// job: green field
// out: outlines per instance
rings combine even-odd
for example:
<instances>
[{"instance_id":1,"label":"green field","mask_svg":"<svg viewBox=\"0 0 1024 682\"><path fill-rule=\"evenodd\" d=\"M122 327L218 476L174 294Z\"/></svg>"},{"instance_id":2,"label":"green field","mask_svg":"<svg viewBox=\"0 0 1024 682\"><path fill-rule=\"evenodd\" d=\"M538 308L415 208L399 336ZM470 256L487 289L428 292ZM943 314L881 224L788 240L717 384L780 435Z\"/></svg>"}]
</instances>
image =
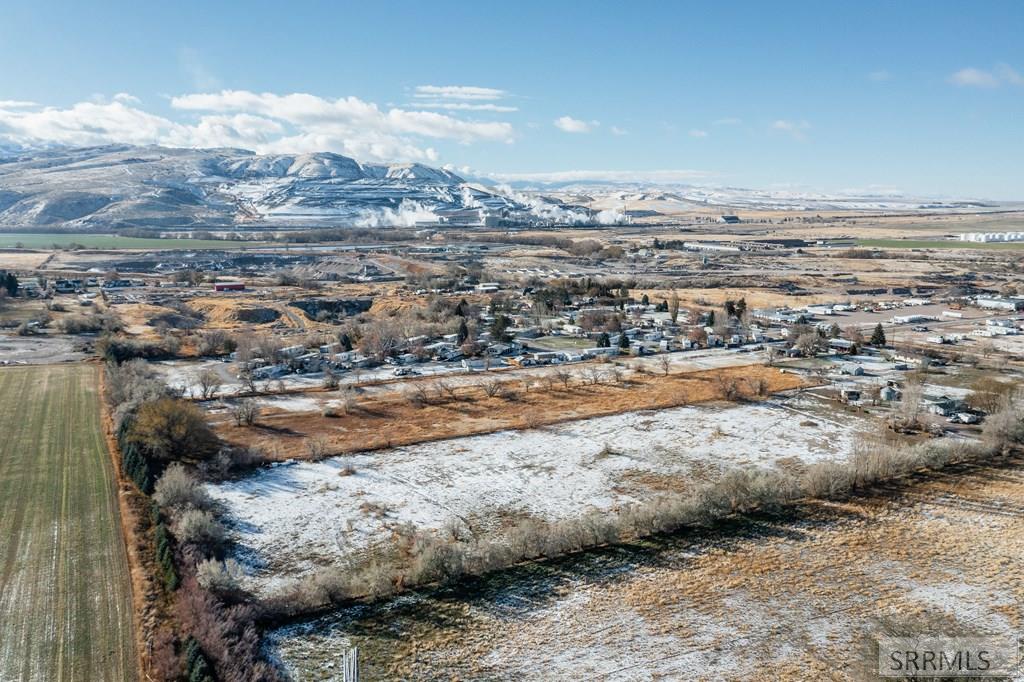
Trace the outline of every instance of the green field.
<instances>
[{"instance_id":1,"label":"green field","mask_svg":"<svg viewBox=\"0 0 1024 682\"><path fill-rule=\"evenodd\" d=\"M0 248L49 249L55 245L59 248L68 248L74 244L88 248L101 249L238 249L260 245L260 242L245 242L221 240L183 239L171 239L124 237L110 234L42 233L0 233Z\"/></svg>"},{"instance_id":2,"label":"green field","mask_svg":"<svg viewBox=\"0 0 1024 682\"><path fill-rule=\"evenodd\" d=\"M857 246L862 247L888 248L927 249L970 249L1005 250L1024 249L1024 242L985 243L977 242L966 242L946 240L883 239L882 239L862 239L857 241Z\"/></svg>"},{"instance_id":3,"label":"green field","mask_svg":"<svg viewBox=\"0 0 1024 682\"><path fill-rule=\"evenodd\" d=\"M96 367L80 364L0 369L0 680L136 680L129 574L121 531L111 462L101 431Z\"/></svg>"}]
</instances>

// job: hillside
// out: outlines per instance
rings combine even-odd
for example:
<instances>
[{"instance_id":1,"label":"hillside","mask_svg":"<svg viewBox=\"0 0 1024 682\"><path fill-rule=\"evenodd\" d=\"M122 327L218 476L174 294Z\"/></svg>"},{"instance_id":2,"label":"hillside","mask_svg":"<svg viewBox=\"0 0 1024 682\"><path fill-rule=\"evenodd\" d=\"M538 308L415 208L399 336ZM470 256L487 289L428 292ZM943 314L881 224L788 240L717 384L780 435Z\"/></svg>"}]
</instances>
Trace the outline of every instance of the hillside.
<instances>
[{"instance_id":1,"label":"hillside","mask_svg":"<svg viewBox=\"0 0 1024 682\"><path fill-rule=\"evenodd\" d=\"M0 153L0 230L47 228L101 230L131 227L152 228L306 225L412 226L418 222L461 221L469 224L483 222L484 215L501 217L515 214L528 223L532 208L491 189L467 182L449 171L416 164L364 164L338 154L260 155L237 149L196 150L114 145L98 147ZM575 219L578 223L590 215L582 212Z\"/></svg>"}]
</instances>

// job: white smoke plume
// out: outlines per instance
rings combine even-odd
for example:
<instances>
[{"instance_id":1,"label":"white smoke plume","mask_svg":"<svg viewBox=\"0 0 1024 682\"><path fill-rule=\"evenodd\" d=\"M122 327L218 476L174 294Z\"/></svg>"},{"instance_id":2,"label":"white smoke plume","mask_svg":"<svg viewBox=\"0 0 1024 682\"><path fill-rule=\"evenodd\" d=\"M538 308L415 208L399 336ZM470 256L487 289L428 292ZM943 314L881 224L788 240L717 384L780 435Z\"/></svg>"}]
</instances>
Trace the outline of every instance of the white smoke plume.
<instances>
[{"instance_id":1,"label":"white smoke plume","mask_svg":"<svg viewBox=\"0 0 1024 682\"><path fill-rule=\"evenodd\" d=\"M585 210L565 208L559 205L548 202L539 197L528 195L517 191L508 185L500 185L496 188L503 194L514 201L528 207L529 212L543 222L560 225L614 225L625 224L629 222L628 216L618 209L607 209L594 214Z\"/></svg>"},{"instance_id":2,"label":"white smoke plume","mask_svg":"<svg viewBox=\"0 0 1024 682\"><path fill-rule=\"evenodd\" d=\"M366 210L355 223L355 227L413 227L419 222L437 222L437 216L431 209L418 202L409 200L403 200L397 209L385 208Z\"/></svg>"}]
</instances>

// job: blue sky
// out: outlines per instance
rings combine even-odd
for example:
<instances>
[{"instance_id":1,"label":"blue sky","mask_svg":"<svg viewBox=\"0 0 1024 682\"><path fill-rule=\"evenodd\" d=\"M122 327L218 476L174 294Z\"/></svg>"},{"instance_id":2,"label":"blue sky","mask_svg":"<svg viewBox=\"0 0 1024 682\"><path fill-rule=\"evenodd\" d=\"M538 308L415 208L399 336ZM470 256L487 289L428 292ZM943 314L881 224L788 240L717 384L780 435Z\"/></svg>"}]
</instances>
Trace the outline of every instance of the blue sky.
<instances>
[{"instance_id":1,"label":"blue sky","mask_svg":"<svg viewBox=\"0 0 1024 682\"><path fill-rule=\"evenodd\" d=\"M267 152L331 150L370 160L414 160L512 176L653 177L706 184L774 188L796 186L834 191L871 189L1024 200L1024 3L1018 2L444 3L253 2L96 3L5 0L0 25L0 138L20 142L94 143L110 140L203 146L244 146Z\"/></svg>"}]
</instances>

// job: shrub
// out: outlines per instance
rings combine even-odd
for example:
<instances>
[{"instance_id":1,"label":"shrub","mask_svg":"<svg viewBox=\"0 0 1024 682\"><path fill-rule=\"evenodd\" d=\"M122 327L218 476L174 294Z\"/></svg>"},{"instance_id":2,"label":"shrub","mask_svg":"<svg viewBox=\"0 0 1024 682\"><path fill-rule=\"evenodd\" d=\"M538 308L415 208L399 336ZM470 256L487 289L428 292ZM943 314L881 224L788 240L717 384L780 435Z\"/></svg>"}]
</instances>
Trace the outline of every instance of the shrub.
<instances>
[{"instance_id":1,"label":"shrub","mask_svg":"<svg viewBox=\"0 0 1024 682\"><path fill-rule=\"evenodd\" d=\"M232 352L236 347L236 342L230 337L228 333L222 330L210 330L199 334L196 346L198 354L202 356L213 356Z\"/></svg>"},{"instance_id":2,"label":"shrub","mask_svg":"<svg viewBox=\"0 0 1024 682\"><path fill-rule=\"evenodd\" d=\"M208 459L219 451L219 441L206 422L204 413L194 404L179 399L161 398L142 404L137 410L130 436L130 442L134 442L149 458L166 462L187 459Z\"/></svg>"},{"instance_id":3,"label":"shrub","mask_svg":"<svg viewBox=\"0 0 1024 682\"><path fill-rule=\"evenodd\" d=\"M238 562L231 558L224 561L220 561L211 558L200 562L196 568L196 578L201 586L221 596L235 597L241 592L240 581L244 573Z\"/></svg>"},{"instance_id":4,"label":"shrub","mask_svg":"<svg viewBox=\"0 0 1024 682\"><path fill-rule=\"evenodd\" d=\"M119 331L123 326L119 318L106 312L92 315L68 315L61 318L57 324L62 333L71 335L91 333Z\"/></svg>"},{"instance_id":5,"label":"shrub","mask_svg":"<svg viewBox=\"0 0 1024 682\"><path fill-rule=\"evenodd\" d=\"M174 525L175 534L180 543L194 545L202 551L208 553L217 552L225 540L226 533L224 528L218 520L209 511L192 508L184 511L179 515Z\"/></svg>"},{"instance_id":6,"label":"shrub","mask_svg":"<svg viewBox=\"0 0 1024 682\"><path fill-rule=\"evenodd\" d=\"M247 425L250 426L256 422L260 413L260 408L257 402L251 399L243 399L236 404L232 411L233 417L237 426Z\"/></svg>"},{"instance_id":7,"label":"shrub","mask_svg":"<svg viewBox=\"0 0 1024 682\"><path fill-rule=\"evenodd\" d=\"M157 482L153 494L153 498L160 508L167 510L173 514L179 514L188 509L209 509L212 505L212 500L199 482L180 464L176 463L169 466Z\"/></svg>"},{"instance_id":8,"label":"shrub","mask_svg":"<svg viewBox=\"0 0 1024 682\"><path fill-rule=\"evenodd\" d=\"M265 455L259 449L240 447L227 447L221 449L216 456L200 465L200 472L204 479L223 480L236 472L256 467L266 461Z\"/></svg>"},{"instance_id":9,"label":"shrub","mask_svg":"<svg viewBox=\"0 0 1024 682\"><path fill-rule=\"evenodd\" d=\"M254 623L256 614L252 606L242 605L228 606L209 591L205 590L193 579L186 579L179 590L175 606L177 618L184 632L191 633L207 662L210 677L223 682L274 682L281 679L281 675L269 664L260 657L260 635Z\"/></svg>"},{"instance_id":10,"label":"shrub","mask_svg":"<svg viewBox=\"0 0 1024 682\"><path fill-rule=\"evenodd\" d=\"M834 500L844 498L850 491L854 484L852 473L848 466L837 462L829 461L816 463L809 466L802 476L801 482L805 492L811 497Z\"/></svg>"},{"instance_id":11,"label":"shrub","mask_svg":"<svg viewBox=\"0 0 1024 682\"><path fill-rule=\"evenodd\" d=\"M166 337L158 341L150 341L120 338L112 336L103 336L96 345L97 353L109 362L119 363L138 358L150 360L170 359L177 355L180 345L177 340L172 337Z\"/></svg>"},{"instance_id":12,"label":"shrub","mask_svg":"<svg viewBox=\"0 0 1024 682\"><path fill-rule=\"evenodd\" d=\"M322 459L329 455L329 442L323 437L318 436L307 439L306 444L308 453L311 459L316 460Z\"/></svg>"},{"instance_id":13,"label":"shrub","mask_svg":"<svg viewBox=\"0 0 1024 682\"><path fill-rule=\"evenodd\" d=\"M119 364L109 363L105 369L105 384L107 400L113 405L118 406L126 402L139 402L166 396L168 391L167 387L148 363L143 360L132 360Z\"/></svg>"}]
</instances>

